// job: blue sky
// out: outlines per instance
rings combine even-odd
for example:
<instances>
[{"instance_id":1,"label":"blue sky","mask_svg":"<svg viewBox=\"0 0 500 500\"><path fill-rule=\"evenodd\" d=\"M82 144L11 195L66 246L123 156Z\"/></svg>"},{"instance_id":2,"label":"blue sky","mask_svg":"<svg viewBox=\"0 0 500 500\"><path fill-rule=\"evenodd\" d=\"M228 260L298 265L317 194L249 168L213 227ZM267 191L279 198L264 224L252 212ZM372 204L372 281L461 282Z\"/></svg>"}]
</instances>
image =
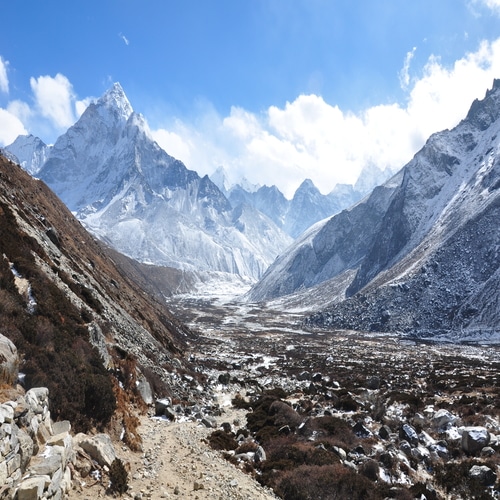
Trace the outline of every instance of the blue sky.
<instances>
[{"instance_id":1,"label":"blue sky","mask_svg":"<svg viewBox=\"0 0 500 500\"><path fill-rule=\"evenodd\" d=\"M181 0L109 0L33 1L3 2L0 36L0 145L8 145L20 133L32 133L50 144L74 122L87 104L119 80L135 110L145 115L154 138L169 152L203 175L223 164L233 182L243 176L253 183L276 184L289 195L305 177L309 177L326 193L338 182L354 182L362 168L373 165L394 170L408 161L432 132L455 125L465 114L474 98L482 98L496 76L500 78L500 0Z\"/></svg>"}]
</instances>

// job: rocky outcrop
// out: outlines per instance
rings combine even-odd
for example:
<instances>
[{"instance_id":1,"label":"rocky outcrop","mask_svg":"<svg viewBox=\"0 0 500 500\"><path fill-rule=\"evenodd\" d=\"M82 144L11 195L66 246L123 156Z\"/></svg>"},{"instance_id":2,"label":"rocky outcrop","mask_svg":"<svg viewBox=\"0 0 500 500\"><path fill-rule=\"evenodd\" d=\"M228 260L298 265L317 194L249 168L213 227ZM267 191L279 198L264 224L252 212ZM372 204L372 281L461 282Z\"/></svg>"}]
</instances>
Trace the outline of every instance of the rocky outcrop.
<instances>
[{"instance_id":1,"label":"rocky outcrop","mask_svg":"<svg viewBox=\"0 0 500 500\"><path fill-rule=\"evenodd\" d=\"M62 498L71 489L71 477L70 464L73 458L73 450L72 439L69 433L69 426L62 432L55 434L49 411L48 390L44 388L34 388L23 394L24 390L17 388L18 396L15 400L6 401L0 405L0 483L3 487L0 492L1 498L16 498L20 500L29 500L42 498Z\"/></svg>"},{"instance_id":2,"label":"rocky outcrop","mask_svg":"<svg viewBox=\"0 0 500 500\"><path fill-rule=\"evenodd\" d=\"M17 349L13 343L9 339L2 335L0 335L0 384L4 384L11 385L18 379L18 371L19 361L17 353Z\"/></svg>"}]
</instances>

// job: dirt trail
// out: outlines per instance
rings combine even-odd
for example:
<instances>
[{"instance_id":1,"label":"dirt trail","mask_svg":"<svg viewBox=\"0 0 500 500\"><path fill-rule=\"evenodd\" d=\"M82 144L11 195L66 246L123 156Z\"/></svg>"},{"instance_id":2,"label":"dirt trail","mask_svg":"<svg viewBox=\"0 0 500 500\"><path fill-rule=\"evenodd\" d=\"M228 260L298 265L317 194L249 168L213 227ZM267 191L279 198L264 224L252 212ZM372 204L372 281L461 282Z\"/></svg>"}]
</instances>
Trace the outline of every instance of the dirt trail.
<instances>
[{"instance_id":1,"label":"dirt trail","mask_svg":"<svg viewBox=\"0 0 500 500\"><path fill-rule=\"evenodd\" d=\"M260 486L256 481L223 458L221 453L210 448L206 441L207 436L214 430L195 422L180 422L174 423L143 417L139 431L142 437L144 452L134 453L119 444L116 447L117 454L124 462L130 464L129 479L129 490L123 498L146 499L161 499L165 498L203 500L272 500L277 498L271 491ZM90 480L84 487L70 491L69 499L91 499L105 496L104 488ZM225 422L245 424L245 412L226 407L221 417L217 417L218 424Z\"/></svg>"}]
</instances>

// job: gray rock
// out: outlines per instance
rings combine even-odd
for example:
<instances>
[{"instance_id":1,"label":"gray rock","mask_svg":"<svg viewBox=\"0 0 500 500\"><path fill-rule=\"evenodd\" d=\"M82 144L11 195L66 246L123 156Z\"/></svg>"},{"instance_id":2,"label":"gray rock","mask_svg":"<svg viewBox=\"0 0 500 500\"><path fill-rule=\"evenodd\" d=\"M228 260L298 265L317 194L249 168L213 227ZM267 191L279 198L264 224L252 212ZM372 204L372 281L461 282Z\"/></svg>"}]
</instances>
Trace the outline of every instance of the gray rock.
<instances>
[{"instance_id":1,"label":"gray rock","mask_svg":"<svg viewBox=\"0 0 500 500\"><path fill-rule=\"evenodd\" d=\"M257 464L262 462L266 460L267 459L265 451L262 447L263 446L258 446L254 456L254 459Z\"/></svg>"},{"instance_id":2,"label":"gray rock","mask_svg":"<svg viewBox=\"0 0 500 500\"><path fill-rule=\"evenodd\" d=\"M58 469L62 469L62 457L57 454L52 454L48 456L44 456L38 455L33 457L29 467L29 470L32 475L45 475L52 476Z\"/></svg>"},{"instance_id":3,"label":"gray rock","mask_svg":"<svg viewBox=\"0 0 500 500\"><path fill-rule=\"evenodd\" d=\"M482 448L481 452L481 456L485 457L489 457L494 455L495 454L495 450L491 447L489 446L485 446L487 447Z\"/></svg>"},{"instance_id":4,"label":"gray rock","mask_svg":"<svg viewBox=\"0 0 500 500\"><path fill-rule=\"evenodd\" d=\"M452 424L456 422L458 418L445 409L439 409L434 415L432 419L432 423L435 428L439 429L443 429Z\"/></svg>"},{"instance_id":5,"label":"gray rock","mask_svg":"<svg viewBox=\"0 0 500 500\"><path fill-rule=\"evenodd\" d=\"M19 452L21 459L21 464L20 466L22 471L24 472L28 464L29 463L34 452L34 445L33 441L29 435L22 429L20 429L18 435L19 445Z\"/></svg>"},{"instance_id":6,"label":"gray rock","mask_svg":"<svg viewBox=\"0 0 500 500\"><path fill-rule=\"evenodd\" d=\"M376 390L380 388L381 382L380 378L377 376L373 376L369 378L368 378L366 382L366 388L370 389L371 390Z\"/></svg>"},{"instance_id":7,"label":"gray rock","mask_svg":"<svg viewBox=\"0 0 500 500\"><path fill-rule=\"evenodd\" d=\"M403 439L407 441L414 446L418 444L418 435L416 431L411 425L407 424L403 424L401 427L400 432L399 434L401 439Z\"/></svg>"},{"instance_id":8,"label":"gray rock","mask_svg":"<svg viewBox=\"0 0 500 500\"><path fill-rule=\"evenodd\" d=\"M151 387L149 383L145 378L141 376L138 380L137 383L137 389L143 400L147 405L149 405L153 403L153 393Z\"/></svg>"},{"instance_id":9,"label":"gray rock","mask_svg":"<svg viewBox=\"0 0 500 500\"><path fill-rule=\"evenodd\" d=\"M42 496L47 480L51 480L46 476L33 476L24 480L20 485L17 492L17 500L39 500Z\"/></svg>"},{"instance_id":10,"label":"gray rock","mask_svg":"<svg viewBox=\"0 0 500 500\"><path fill-rule=\"evenodd\" d=\"M495 484L497 477L496 473L491 469L489 467L485 466L474 465L469 471L469 476L471 479L475 479L479 481L482 485L487 486L491 486Z\"/></svg>"},{"instance_id":11,"label":"gray rock","mask_svg":"<svg viewBox=\"0 0 500 500\"><path fill-rule=\"evenodd\" d=\"M208 416L206 416L202 418L201 421L205 427L210 428L216 428L217 426L217 422L215 418Z\"/></svg>"},{"instance_id":12,"label":"gray rock","mask_svg":"<svg viewBox=\"0 0 500 500\"><path fill-rule=\"evenodd\" d=\"M371 431L366 427L364 425L361 421L358 421L353 427L353 432L359 437L366 438L372 435Z\"/></svg>"},{"instance_id":13,"label":"gray rock","mask_svg":"<svg viewBox=\"0 0 500 500\"><path fill-rule=\"evenodd\" d=\"M411 446L409 442L405 440L402 440L400 443L400 450L408 457L412 455L412 450Z\"/></svg>"},{"instance_id":14,"label":"gray rock","mask_svg":"<svg viewBox=\"0 0 500 500\"><path fill-rule=\"evenodd\" d=\"M0 384L12 385L16 382L18 375L19 359L16 346L12 342L11 340L0 334Z\"/></svg>"},{"instance_id":15,"label":"gray rock","mask_svg":"<svg viewBox=\"0 0 500 500\"><path fill-rule=\"evenodd\" d=\"M105 434L98 434L92 437L86 437L81 440L79 444L81 448L89 454L99 465L103 466L105 465L110 467L116 457L116 454L109 435Z\"/></svg>"},{"instance_id":16,"label":"gray rock","mask_svg":"<svg viewBox=\"0 0 500 500\"><path fill-rule=\"evenodd\" d=\"M391 429L386 425L384 425L379 429L379 433L378 433L381 438L385 440L389 439L391 433Z\"/></svg>"},{"instance_id":17,"label":"gray rock","mask_svg":"<svg viewBox=\"0 0 500 500\"><path fill-rule=\"evenodd\" d=\"M0 405L0 424L5 423L12 423L14 419L14 411L13 407L5 404L1 404L3 405Z\"/></svg>"},{"instance_id":18,"label":"gray rock","mask_svg":"<svg viewBox=\"0 0 500 500\"><path fill-rule=\"evenodd\" d=\"M490 440L490 435L486 428L482 427L464 427L462 434L462 448L465 452L473 454L476 453L489 444Z\"/></svg>"},{"instance_id":19,"label":"gray rock","mask_svg":"<svg viewBox=\"0 0 500 500\"><path fill-rule=\"evenodd\" d=\"M71 430L71 423L67 420L63 420L65 421L60 421L52 423L52 430L54 435L60 434L63 433L69 433Z\"/></svg>"}]
</instances>

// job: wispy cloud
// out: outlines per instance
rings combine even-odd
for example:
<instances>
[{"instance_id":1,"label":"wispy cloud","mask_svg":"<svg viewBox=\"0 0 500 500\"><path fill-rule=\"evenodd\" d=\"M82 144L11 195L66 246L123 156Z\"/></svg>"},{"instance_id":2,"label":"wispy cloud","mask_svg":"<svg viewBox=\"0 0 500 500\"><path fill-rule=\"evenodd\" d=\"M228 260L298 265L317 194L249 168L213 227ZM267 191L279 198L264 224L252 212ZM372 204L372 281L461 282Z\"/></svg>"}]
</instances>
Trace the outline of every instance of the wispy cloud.
<instances>
[{"instance_id":1,"label":"wispy cloud","mask_svg":"<svg viewBox=\"0 0 500 500\"><path fill-rule=\"evenodd\" d=\"M485 7L490 10L495 14L500 16L500 0L470 0L470 4L468 4L472 7L473 11L475 11L474 7L479 5ZM478 11L475 15L479 15Z\"/></svg>"},{"instance_id":2,"label":"wispy cloud","mask_svg":"<svg viewBox=\"0 0 500 500\"><path fill-rule=\"evenodd\" d=\"M127 37L121 33L120 32L118 36L122 39L122 40L125 44L126 45L128 46L130 42L129 41Z\"/></svg>"},{"instance_id":3,"label":"wispy cloud","mask_svg":"<svg viewBox=\"0 0 500 500\"><path fill-rule=\"evenodd\" d=\"M399 76L401 88L406 91L410 83L410 76L409 71L411 62L414 56L417 49L414 46L411 51L407 52L402 70L400 72Z\"/></svg>"},{"instance_id":4,"label":"wispy cloud","mask_svg":"<svg viewBox=\"0 0 500 500\"><path fill-rule=\"evenodd\" d=\"M9 92L9 82L7 73L8 61L5 61L0 55L0 91L7 93Z\"/></svg>"}]
</instances>

